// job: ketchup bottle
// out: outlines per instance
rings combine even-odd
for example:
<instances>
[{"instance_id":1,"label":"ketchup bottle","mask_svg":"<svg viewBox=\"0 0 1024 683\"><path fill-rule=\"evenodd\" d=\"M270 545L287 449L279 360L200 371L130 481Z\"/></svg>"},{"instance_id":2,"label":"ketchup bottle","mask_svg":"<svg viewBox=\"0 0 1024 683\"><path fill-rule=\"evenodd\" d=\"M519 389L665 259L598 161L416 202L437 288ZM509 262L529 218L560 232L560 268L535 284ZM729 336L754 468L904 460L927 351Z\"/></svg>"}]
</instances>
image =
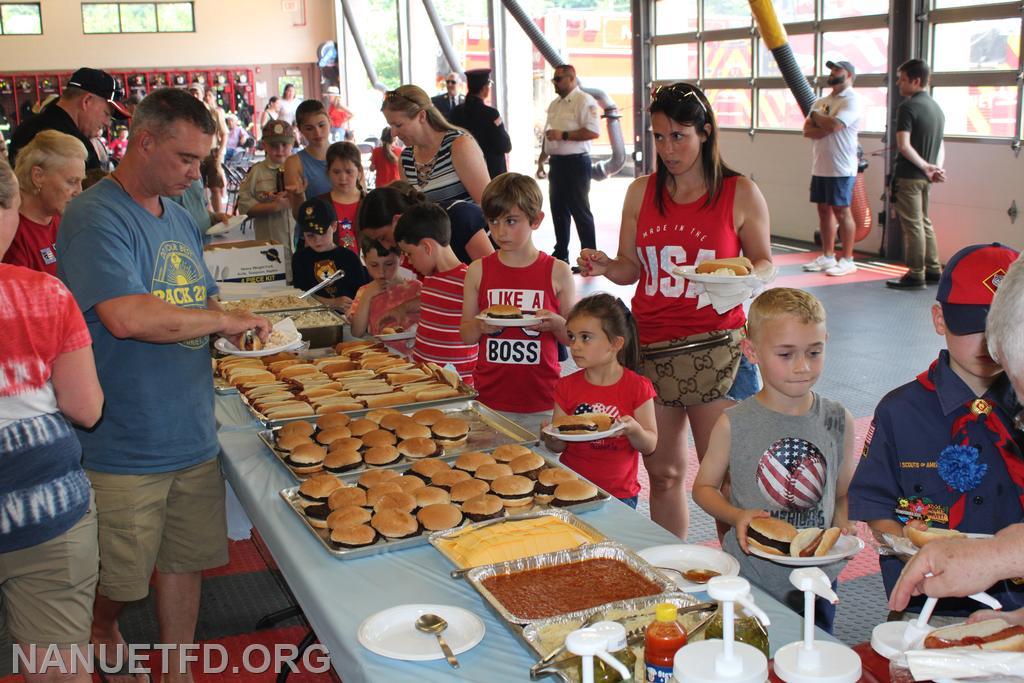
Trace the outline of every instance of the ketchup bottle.
<instances>
[{"instance_id":1,"label":"ketchup bottle","mask_svg":"<svg viewBox=\"0 0 1024 683\"><path fill-rule=\"evenodd\" d=\"M677 651L687 644L687 634L685 629L677 623L677 609L672 603L661 603L656 606L656 619L646 628L644 653L645 663L645 679L647 683L668 683L673 680L673 671L674 657Z\"/></svg>"}]
</instances>

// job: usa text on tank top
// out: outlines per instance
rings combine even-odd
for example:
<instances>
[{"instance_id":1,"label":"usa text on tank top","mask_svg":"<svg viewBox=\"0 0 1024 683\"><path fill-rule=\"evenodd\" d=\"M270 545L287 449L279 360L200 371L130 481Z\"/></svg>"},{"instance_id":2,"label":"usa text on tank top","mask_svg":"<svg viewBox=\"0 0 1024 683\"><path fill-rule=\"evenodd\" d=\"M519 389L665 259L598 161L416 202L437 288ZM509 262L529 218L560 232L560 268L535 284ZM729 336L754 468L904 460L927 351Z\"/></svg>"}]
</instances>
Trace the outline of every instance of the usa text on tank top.
<instances>
[{"instance_id":1,"label":"usa text on tank top","mask_svg":"<svg viewBox=\"0 0 1024 683\"><path fill-rule=\"evenodd\" d=\"M551 333L539 333L521 328L503 328L499 335L483 335L474 377L475 386L483 403L495 409L519 412L534 412L552 409L554 386L560 373L556 340ZM543 309L559 312L559 302L552 283L553 257L541 252L532 264L526 267L509 267L502 263L497 252L482 259L478 303L480 311L491 305L512 305L529 312Z\"/></svg>"},{"instance_id":2,"label":"usa text on tank top","mask_svg":"<svg viewBox=\"0 0 1024 683\"><path fill-rule=\"evenodd\" d=\"M744 325L745 316L741 306L720 315L710 305L697 309L697 290L692 283L675 274L674 269L684 265L694 265L706 260L739 256L741 245L733 222L733 206L738 176L726 177L716 201L709 207L704 206L705 196L684 205L673 202L666 191L665 214L659 212L655 203L656 175L651 175L648 181L636 226L636 254L643 271L632 302L632 311L637 320L641 344L648 344L716 330L735 329Z\"/></svg>"}]
</instances>

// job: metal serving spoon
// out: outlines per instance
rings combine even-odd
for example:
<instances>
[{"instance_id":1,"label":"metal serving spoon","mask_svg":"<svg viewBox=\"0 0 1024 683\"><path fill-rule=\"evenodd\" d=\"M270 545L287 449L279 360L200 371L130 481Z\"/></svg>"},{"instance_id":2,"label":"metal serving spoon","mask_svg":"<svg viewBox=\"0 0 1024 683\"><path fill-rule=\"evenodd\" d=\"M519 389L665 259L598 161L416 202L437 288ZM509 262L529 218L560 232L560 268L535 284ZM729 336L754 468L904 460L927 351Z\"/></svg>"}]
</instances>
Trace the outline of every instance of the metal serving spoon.
<instances>
[{"instance_id":1,"label":"metal serving spoon","mask_svg":"<svg viewBox=\"0 0 1024 683\"><path fill-rule=\"evenodd\" d=\"M448 625L447 621L438 615L428 613L420 616L415 622L415 626L419 631L435 635L444 654L449 665L454 669L458 669L460 665L453 653L441 634L446 629Z\"/></svg>"}]
</instances>

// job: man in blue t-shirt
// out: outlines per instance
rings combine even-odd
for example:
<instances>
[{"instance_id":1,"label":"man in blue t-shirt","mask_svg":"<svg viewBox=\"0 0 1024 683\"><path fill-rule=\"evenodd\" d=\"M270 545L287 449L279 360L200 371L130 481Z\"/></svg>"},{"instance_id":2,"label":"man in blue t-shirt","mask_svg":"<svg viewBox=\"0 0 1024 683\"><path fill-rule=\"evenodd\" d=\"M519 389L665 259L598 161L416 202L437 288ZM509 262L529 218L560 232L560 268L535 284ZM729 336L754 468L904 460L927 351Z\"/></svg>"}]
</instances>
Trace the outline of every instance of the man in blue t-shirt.
<instances>
[{"instance_id":1,"label":"man in blue t-shirt","mask_svg":"<svg viewBox=\"0 0 1024 683\"><path fill-rule=\"evenodd\" d=\"M83 462L93 486L99 521L100 568L92 631L93 643L107 646L107 662L115 661L115 647L124 643L116 621L125 603L147 597L152 569L156 568L157 607L163 638L168 643L193 644L198 611L202 570L227 563L224 486L219 466L208 343L211 333L234 337L254 328L265 340L271 327L266 319L246 313L225 313L211 297L218 289L203 261L200 235L188 211L160 197L181 195L199 175L199 163L208 153L215 126L205 106L183 91L163 88L146 97L134 112L127 152L115 172L70 203L63 217L58 242L62 257L58 273L74 294L91 333L99 378L107 399L104 417L94 431L78 433L83 449ZM172 672L180 671L180 662L172 656L166 660Z\"/></svg>"}]
</instances>

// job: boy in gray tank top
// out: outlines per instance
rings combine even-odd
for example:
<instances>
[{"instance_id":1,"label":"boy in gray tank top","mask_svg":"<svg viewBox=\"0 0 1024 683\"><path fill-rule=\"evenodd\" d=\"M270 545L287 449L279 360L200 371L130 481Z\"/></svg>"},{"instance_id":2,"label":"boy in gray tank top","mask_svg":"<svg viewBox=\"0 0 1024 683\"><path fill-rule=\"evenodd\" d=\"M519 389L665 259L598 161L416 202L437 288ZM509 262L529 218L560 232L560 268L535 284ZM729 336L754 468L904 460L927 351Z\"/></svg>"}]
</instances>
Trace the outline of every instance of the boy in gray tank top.
<instances>
[{"instance_id":1,"label":"boy in gray tank top","mask_svg":"<svg viewBox=\"0 0 1024 683\"><path fill-rule=\"evenodd\" d=\"M748 338L743 343L748 359L759 365L764 385L756 395L727 410L717 421L693 488L693 498L708 514L733 527L723 538L723 549L738 559L742 575L791 608L801 613L803 596L787 580L793 568L748 554L747 529L753 519L770 516L788 522L798 529L838 527L856 533L847 515L847 491L855 468L853 416L840 404L820 396L811 391L824 366L824 347L827 338L824 307L813 295L797 289L775 288L763 293L752 303L748 317ZM816 624L831 633L836 608L820 598L816 610ZM846 563L840 561L820 566L834 583ZM732 482L723 494L723 483Z\"/></svg>"}]
</instances>

